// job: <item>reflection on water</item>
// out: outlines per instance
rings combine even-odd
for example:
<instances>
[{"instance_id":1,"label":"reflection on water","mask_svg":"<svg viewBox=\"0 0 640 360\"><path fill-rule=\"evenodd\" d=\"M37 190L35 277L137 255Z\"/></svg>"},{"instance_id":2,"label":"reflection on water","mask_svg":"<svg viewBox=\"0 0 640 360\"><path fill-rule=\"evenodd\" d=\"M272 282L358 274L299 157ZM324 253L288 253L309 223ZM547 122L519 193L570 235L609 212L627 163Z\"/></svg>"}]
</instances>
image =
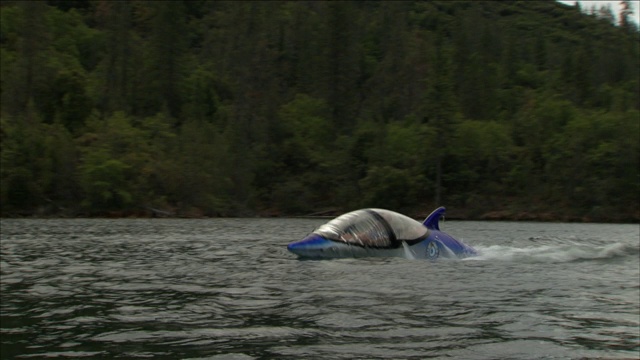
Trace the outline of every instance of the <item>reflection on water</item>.
<instances>
[{"instance_id":1,"label":"reflection on water","mask_svg":"<svg viewBox=\"0 0 640 360\"><path fill-rule=\"evenodd\" d=\"M2 220L0 276L2 358L82 357L91 358L220 358L229 359L372 358L421 359L431 357L476 358L639 358L640 306L638 225L550 224L494 222L446 222L442 228L482 251L480 257L459 261L428 262L396 258L301 261L285 250L287 242L301 238L324 221L299 219L130 220L78 219L74 220Z\"/></svg>"}]
</instances>

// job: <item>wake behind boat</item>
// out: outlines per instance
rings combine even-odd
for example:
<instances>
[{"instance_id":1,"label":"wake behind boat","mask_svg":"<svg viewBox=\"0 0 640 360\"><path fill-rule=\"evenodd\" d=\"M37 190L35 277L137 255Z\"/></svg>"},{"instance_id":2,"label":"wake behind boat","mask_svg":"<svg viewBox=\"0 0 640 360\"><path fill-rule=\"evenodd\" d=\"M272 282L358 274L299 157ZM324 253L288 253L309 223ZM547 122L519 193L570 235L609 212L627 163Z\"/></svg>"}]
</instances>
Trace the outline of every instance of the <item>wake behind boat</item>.
<instances>
[{"instance_id":1,"label":"wake behind boat","mask_svg":"<svg viewBox=\"0 0 640 360\"><path fill-rule=\"evenodd\" d=\"M288 244L288 250L302 258L338 258L361 257L402 257L414 259L461 258L477 255L477 251L473 248L456 239L439 229L439 220L447 210L443 207L439 207L435 210L421 223L407 216L389 210L372 208L358 210L344 214L324 224L300 241Z\"/></svg>"}]
</instances>

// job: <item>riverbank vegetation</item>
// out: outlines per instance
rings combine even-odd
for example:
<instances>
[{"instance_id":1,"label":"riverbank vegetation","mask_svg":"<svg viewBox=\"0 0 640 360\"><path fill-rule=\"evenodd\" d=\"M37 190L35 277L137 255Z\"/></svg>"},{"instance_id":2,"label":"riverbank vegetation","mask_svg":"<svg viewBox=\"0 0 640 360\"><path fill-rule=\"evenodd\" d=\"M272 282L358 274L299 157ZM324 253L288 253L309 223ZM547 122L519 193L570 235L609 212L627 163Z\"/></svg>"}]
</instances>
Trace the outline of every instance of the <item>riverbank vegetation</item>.
<instances>
[{"instance_id":1,"label":"riverbank vegetation","mask_svg":"<svg viewBox=\"0 0 640 360\"><path fill-rule=\"evenodd\" d=\"M640 221L640 153L639 32L624 11L617 22L606 8L590 13L552 1L441 1L345 2L103 1L2 1L0 22L1 140L0 197L2 216L127 216L132 215L227 216L331 214L371 205L421 215L438 205L446 205L455 217L554 220Z\"/></svg>"}]
</instances>

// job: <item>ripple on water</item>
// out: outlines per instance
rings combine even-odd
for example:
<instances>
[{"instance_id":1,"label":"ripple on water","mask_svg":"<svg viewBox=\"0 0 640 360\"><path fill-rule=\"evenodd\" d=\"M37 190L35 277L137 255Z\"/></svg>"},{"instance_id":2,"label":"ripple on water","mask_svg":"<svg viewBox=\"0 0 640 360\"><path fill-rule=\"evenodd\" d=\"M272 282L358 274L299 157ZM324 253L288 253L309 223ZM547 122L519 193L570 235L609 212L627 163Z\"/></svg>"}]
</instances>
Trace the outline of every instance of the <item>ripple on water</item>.
<instances>
[{"instance_id":1,"label":"ripple on water","mask_svg":"<svg viewBox=\"0 0 640 360\"><path fill-rule=\"evenodd\" d=\"M482 256L465 261L428 262L399 259L346 259L330 261L300 261L286 251L286 243L303 237L323 220L283 219L132 220L79 219L73 220L3 220L0 268L2 358L78 357L83 358L234 359L367 358L421 359L426 358L638 358L639 345L640 271L638 226L480 222L446 222L447 229L484 251Z\"/></svg>"}]
</instances>

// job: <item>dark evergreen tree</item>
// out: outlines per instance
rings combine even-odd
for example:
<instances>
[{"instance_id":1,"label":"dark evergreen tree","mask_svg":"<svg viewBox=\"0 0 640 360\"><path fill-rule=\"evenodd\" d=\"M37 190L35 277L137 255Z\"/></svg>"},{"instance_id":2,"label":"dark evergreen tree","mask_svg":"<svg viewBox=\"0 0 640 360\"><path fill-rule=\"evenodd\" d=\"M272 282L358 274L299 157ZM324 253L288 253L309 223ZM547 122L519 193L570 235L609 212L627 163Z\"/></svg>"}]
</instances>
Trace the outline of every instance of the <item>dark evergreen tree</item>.
<instances>
[{"instance_id":1,"label":"dark evergreen tree","mask_svg":"<svg viewBox=\"0 0 640 360\"><path fill-rule=\"evenodd\" d=\"M462 208L472 215L495 209L540 211L606 220L619 212L628 220L638 218L638 110L640 105L638 29L630 17L632 2L623 1L618 23L609 7L583 15L578 7L551 1L519 2L473 1L327 2L192 1L148 2L5 1L0 8L0 199L3 214L134 214L149 208L166 208L181 216L269 214L295 214L347 210L359 206L376 206L421 213L428 204Z\"/></svg>"}]
</instances>

